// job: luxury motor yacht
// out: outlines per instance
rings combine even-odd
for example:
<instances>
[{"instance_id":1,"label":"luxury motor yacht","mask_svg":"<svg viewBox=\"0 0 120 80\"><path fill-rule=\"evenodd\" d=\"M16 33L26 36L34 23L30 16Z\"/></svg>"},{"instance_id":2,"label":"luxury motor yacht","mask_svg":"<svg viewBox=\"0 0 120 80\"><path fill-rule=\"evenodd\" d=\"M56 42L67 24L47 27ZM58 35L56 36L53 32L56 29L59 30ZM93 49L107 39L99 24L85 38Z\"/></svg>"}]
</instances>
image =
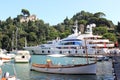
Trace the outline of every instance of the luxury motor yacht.
<instances>
[{"instance_id":1,"label":"luxury motor yacht","mask_svg":"<svg viewBox=\"0 0 120 80\"><path fill-rule=\"evenodd\" d=\"M93 35L92 28L97 26L94 24L87 25L86 28L85 34L81 34L80 30L79 32L78 29L77 21L73 27L74 27L74 33L63 39L61 39L57 38L57 39L52 41L48 41L46 44L42 44L37 46L34 46L24 47L24 49L28 50L34 54L52 54L57 53L69 55L84 55L86 52L86 50L88 54L96 54L96 53L98 54L103 53L101 54L106 53L107 53L109 48L113 48L114 47L114 43L110 41L108 40L110 39L103 39L102 36L97 35ZM84 49L87 48L87 50ZM86 47L85 45L86 42Z\"/></svg>"}]
</instances>

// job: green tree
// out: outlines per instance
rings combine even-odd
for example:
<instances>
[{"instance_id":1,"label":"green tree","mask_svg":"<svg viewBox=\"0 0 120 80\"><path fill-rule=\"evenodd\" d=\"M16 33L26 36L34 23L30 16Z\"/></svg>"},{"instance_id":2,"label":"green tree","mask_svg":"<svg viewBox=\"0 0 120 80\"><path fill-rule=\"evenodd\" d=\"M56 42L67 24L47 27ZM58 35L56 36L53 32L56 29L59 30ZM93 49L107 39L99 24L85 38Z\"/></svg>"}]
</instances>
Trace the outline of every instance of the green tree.
<instances>
[{"instance_id":1,"label":"green tree","mask_svg":"<svg viewBox=\"0 0 120 80\"><path fill-rule=\"evenodd\" d=\"M25 45L25 38L23 37L19 39L18 42L18 49L22 49Z\"/></svg>"},{"instance_id":2,"label":"green tree","mask_svg":"<svg viewBox=\"0 0 120 80\"><path fill-rule=\"evenodd\" d=\"M103 36L103 38L106 38L110 40L111 41L116 42L117 40L116 35L112 33L105 33Z\"/></svg>"},{"instance_id":3,"label":"green tree","mask_svg":"<svg viewBox=\"0 0 120 80\"><path fill-rule=\"evenodd\" d=\"M2 43L1 42L3 38L3 35L1 31L0 33L0 47L2 47Z\"/></svg>"},{"instance_id":4,"label":"green tree","mask_svg":"<svg viewBox=\"0 0 120 80\"><path fill-rule=\"evenodd\" d=\"M94 35L95 34L102 35L108 32L107 27L95 27L93 30Z\"/></svg>"},{"instance_id":5,"label":"green tree","mask_svg":"<svg viewBox=\"0 0 120 80\"><path fill-rule=\"evenodd\" d=\"M107 16L102 12L98 12L94 14L94 17L101 18Z\"/></svg>"},{"instance_id":6,"label":"green tree","mask_svg":"<svg viewBox=\"0 0 120 80\"><path fill-rule=\"evenodd\" d=\"M31 41L36 41L37 39L37 37L35 33L34 32L30 32L28 35L28 40Z\"/></svg>"},{"instance_id":7,"label":"green tree","mask_svg":"<svg viewBox=\"0 0 120 80\"><path fill-rule=\"evenodd\" d=\"M1 42L2 44L2 48L5 49L10 50L11 48L10 49L11 44L11 40L8 35L4 35Z\"/></svg>"},{"instance_id":8,"label":"green tree","mask_svg":"<svg viewBox=\"0 0 120 80\"><path fill-rule=\"evenodd\" d=\"M52 39L56 39L58 36L59 38L58 33L58 32L55 28L51 27L49 29L49 33L47 37L47 39L52 40Z\"/></svg>"},{"instance_id":9,"label":"green tree","mask_svg":"<svg viewBox=\"0 0 120 80\"><path fill-rule=\"evenodd\" d=\"M118 25L116 27L116 31L119 32L120 32L120 22L118 22Z\"/></svg>"}]
</instances>

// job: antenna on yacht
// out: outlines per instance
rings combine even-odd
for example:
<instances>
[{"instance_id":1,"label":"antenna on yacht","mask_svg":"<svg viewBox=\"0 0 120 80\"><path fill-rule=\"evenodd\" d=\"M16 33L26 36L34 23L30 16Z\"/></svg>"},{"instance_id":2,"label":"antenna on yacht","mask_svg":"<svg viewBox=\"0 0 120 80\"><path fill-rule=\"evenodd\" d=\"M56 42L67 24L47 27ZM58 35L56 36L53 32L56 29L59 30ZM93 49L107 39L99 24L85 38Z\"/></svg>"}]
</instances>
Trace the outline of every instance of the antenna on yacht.
<instances>
[{"instance_id":1,"label":"antenna on yacht","mask_svg":"<svg viewBox=\"0 0 120 80\"><path fill-rule=\"evenodd\" d=\"M72 26L76 28L72 31L74 31L74 34L78 34L78 21L76 19L75 24L76 25Z\"/></svg>"},{"instance_id":2,"label":"antenna on yacht","mask_svg":"<svg viewBox=\"0 0 120 80\"><path fill-rule=\"evenodd\" d=\"M78 33L78 21L76 20L73 27L76 29L73 29L75 35L77 35L81 34L80 30Z\"/></svg>"}]
</instances>

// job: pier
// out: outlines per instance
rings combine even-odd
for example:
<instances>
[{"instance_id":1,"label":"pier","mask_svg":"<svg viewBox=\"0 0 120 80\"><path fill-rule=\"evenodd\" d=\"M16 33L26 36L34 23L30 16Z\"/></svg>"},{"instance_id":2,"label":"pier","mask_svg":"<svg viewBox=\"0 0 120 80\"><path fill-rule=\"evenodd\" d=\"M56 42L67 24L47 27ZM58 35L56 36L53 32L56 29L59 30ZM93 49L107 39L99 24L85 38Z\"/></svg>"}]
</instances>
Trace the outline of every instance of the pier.
<instances>
[{"instance_id":1,"label":"pier","mask_svg":"<svg viewBox=\"0 0 120 80\"><path fill-rule=\"evenodd\" d=\"M113 66L112 64L113 67L113 70L114 80L120 80L120 56L118 55L114 55L113 57L112 55L113 63L112 61Z\"/></svg>"}]
</instances>

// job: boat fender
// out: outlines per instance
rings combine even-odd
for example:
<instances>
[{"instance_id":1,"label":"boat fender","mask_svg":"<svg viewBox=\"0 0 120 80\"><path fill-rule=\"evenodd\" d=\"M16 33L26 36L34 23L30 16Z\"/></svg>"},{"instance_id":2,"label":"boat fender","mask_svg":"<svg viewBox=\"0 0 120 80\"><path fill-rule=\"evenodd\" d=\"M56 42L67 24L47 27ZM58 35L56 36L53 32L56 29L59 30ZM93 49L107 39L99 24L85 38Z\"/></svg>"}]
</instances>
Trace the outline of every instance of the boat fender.
<instances>
[{"instance_id":1,"label":"boat fender","mask_svg":"<svg viewBox=\"0 0 120 80\"><path fill-rule=\"evenodd\" d=\"M7 73L4 73L4 76L7 80L9 77L9 72L5 72Z\"/></svg>"}]
</instances>

